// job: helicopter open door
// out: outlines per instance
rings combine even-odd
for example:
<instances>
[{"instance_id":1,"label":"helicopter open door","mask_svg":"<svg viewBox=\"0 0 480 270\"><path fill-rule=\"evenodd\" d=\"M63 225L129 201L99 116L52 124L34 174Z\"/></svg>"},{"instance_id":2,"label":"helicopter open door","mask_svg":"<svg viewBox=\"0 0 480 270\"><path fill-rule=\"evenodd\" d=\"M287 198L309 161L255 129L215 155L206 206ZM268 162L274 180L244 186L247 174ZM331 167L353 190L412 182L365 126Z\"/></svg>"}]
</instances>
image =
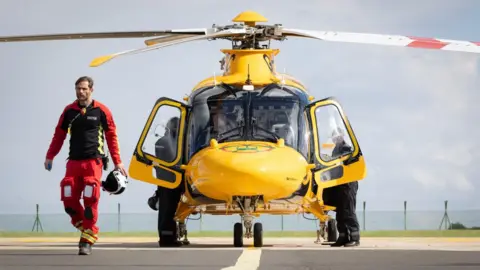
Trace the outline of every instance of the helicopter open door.
<instances>
[{"instance_id":1,"label":"helicopter open door","mask_svg":"<svg viewBox=\"0 0 480 270\"><path fill-rule=\"evenodd\" d=\"M364 179L366 175L366 171L365 162L357 139L354 134L353 130L340 104L333 98L327 98L309 104L306 108L307 114L311 121L310 131L313 137L314 149L314 157L316 166L313 170L315 179L319 187L324 189L346 183Z\"/></svg>"},{"instance_id":2,"label":"helicopter open door","mask_svg":"<svg viewBox=\"0 0 480 270\"><path fill-rule=\"evenodd\" d=\"M164 97L157 100L147 120L135 149L129 168L129 177L145 182L168 188L177 188L181 182L183 174L181 169L184 134L185 121L189 111L188 106L180 102Z\"/></svg>"}]
</instances>

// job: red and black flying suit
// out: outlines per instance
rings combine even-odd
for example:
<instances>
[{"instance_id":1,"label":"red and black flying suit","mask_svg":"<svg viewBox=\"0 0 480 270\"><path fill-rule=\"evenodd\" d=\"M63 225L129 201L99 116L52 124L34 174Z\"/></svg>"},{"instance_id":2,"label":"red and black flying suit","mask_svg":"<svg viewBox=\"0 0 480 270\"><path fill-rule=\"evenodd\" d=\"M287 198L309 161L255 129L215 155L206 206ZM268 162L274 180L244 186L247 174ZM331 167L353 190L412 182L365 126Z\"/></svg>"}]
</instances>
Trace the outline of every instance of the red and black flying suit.
<instances>
[{"instance_id":1,"label":"red and black flying suit","mask_svg":"<svg viewBox=\"0 0 480 270\"><path fill-rule=\"evenodd\" d=\"M54 135L45 158L53 160L61 149L67 134L70 134L70 144L65 176L60 183L61 189L61 197L66 211L71 218L72 225L82 231L81 241L88 242L94 244L98 238L97 234L99 229L96 225L98 214L98 204L100 196L101 181L103 165L102 160L104 153L104 134L106 139L114 165L120 164L121 160L119 152L119 145L116 132L116 126L110 111L104 104L94 100L88 107L83 108L76 102L67 105L61 115L55 130ZM79 203L83 191L84 207Z\"/></svg>"}]
</instances>

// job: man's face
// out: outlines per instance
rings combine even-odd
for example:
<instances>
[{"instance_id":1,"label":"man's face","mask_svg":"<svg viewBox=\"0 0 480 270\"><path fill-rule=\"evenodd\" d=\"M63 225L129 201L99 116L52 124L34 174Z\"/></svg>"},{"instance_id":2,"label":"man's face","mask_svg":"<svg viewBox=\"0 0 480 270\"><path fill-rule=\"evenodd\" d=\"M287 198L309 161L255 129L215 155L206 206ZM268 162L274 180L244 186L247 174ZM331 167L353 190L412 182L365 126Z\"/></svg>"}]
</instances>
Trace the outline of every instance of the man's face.
<instances>
[{"instance_id":1,"label":"man's face","mask_svg":"<svg viewBox=\"0 0 480 270\"><path fill-rule=\"evenodd\" d=\"M170 134L172 136L177 136L178 125L178 121L172 121L168 123L167 122L166 129L167 133L165 134Z\"/></svg>"},{"instance_id":2,"label":"man's face","mask_svg":"<svg viewBox=\"0 0 480 270\"><path fill-rule=\"evenodd\" d=\"M88 83L87 81L83 81L78 84L77 84L75 88L76 90L76 95L78 100L81 101L87 101L91 96L93 89L89 87Z\"/></svg>"},{"instance_id":3,"label":"man's face","mask_svg":"<svg viewBox=\"0 0 480 270\"><path fill-rule=\"evenodd\" d=\"M338 135L337 135L333 137L332 140L335 144L343 143L344 142L344 138L342 136Z\"/></svg>"},{"instance_id":4,"label":"man's face","mask_svg":"<svg viewBox=\"0 0 480 270\"><path fill-rule=\"evenodd\" d=\"M220 111L220 112L213 115L213 120L214 130L219 133L221 133L225 132L227 127L226 124L226 118L224 114Z\"/></svg>"}]
</instances>

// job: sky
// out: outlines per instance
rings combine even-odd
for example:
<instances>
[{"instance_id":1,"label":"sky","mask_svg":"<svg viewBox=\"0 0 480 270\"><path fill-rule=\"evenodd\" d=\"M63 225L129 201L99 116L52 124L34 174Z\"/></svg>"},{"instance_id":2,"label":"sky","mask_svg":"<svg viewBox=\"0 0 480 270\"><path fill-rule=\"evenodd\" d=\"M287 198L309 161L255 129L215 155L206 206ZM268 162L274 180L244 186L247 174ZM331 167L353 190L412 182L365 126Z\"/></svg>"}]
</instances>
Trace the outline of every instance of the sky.
<instances>
[{"instance_id":1,"label":"sky","mask_svg":"<svg viewBox=\"0 0 480 270\"><path fill-rule=\"evenodd\" d=\"M476 106L480 101L480 55L476 54L373 45L328 42L310 39L290 39L281 43L275 42L271 46L282 50L276 59L277 70L289 73L305 84L316 100L333 95L340 101L354 129L366 160L369 175L360 182L357 207L366 200L368 210L403 210L403 200L408 201L408 208L414 210L442 210L444 200L448 200L450 209L480 209L480 174L475 168L480 162L480 127L477 116L480 111ZM103 66L95 68L87 66L94 57L144 46L143 39L90 40L0 43L0 76L2 83L3 104L0 116L3 155L1 161L0 213L32 213L38 202L43 213L63 213L59 184L64 175L68 146L66 141L50 172L44 170L43 163L55 126L64 107L75 99L74 82L79 76L88 75L95 79L94 97L109 107L116 121L123 161L127 167L145 121L156 99L165 96L179 100L191 91L197 82L221 71L218 62L222 56L219 50L230 46L227 41L197 41L146 53L115 59ZM413 0L397 1L280 1L123 1L121 5L111 0L98 1L84 0L81 5L69 6L68 1L52 0L37 1L2 0L0 4L0 36L76 32L155 30L209 27L213 24L229 24L238 13L247 10L255 10L269 19L269 23L280 23L289 28L406 35L480 41L480 2L472 0L454 1ZM147 183L131 180L127 191L119 197L102 193L100 212L115 212L120 202L123 212L151 212L146 203L155 188Z\"/></svg>"}]
</instances>

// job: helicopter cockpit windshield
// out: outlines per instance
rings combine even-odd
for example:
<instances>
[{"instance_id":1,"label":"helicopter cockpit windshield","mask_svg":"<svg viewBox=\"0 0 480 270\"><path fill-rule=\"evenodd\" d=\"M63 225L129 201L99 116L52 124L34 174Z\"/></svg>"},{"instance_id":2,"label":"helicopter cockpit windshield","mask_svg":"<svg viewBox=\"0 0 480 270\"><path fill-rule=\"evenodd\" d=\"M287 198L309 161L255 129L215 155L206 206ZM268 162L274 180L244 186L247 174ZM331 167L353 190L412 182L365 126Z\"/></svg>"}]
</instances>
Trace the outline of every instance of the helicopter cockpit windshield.
<instances>
[{"instance_id":1,"label":"helicopter cockpit windshield","mask_svg":"<svg viewBox=\"0 0 480 270\"><path fill-rule=\"evenodd\" d=\"M208 146L211 139L215 139L220 143L247 140L275 142L282 137L285 141L285 145L290 146L306 156L308 138L300 135L306 134L306 120L303 113L303 108L308 102L306 95L301 91L294 88L284 87L274 84L269 85L259 91L251 91L239 89L225 84L209 87L199 91L193 97L191 103L193 107L189 124L189 134L188 142L189 156Z\"/></svg>"}]
</instances>

